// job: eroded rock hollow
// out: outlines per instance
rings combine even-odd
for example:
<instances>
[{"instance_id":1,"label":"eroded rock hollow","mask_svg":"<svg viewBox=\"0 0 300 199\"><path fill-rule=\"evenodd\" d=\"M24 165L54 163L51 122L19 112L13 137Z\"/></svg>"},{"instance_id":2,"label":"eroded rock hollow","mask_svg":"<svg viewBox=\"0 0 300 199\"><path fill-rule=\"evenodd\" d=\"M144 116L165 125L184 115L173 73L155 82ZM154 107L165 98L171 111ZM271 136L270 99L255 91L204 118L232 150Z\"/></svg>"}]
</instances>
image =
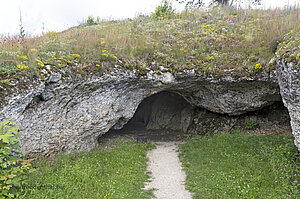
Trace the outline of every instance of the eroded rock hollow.
<instances>
[{"instance_id":1,"label":"eroded rock hollow","mask_svg":"<svg viewBox=\"0 0 300 199\"><path fill-rule=\"evenodd\" d=\"M117 125L112 127L110 131L104 135L99 137L99 141L100 143L102 138L107 138L118 137L124 135L139 136L143 135L152 140L160 140L158 141L166 140L181 139L183 134L188 132L189 128L191 125L194 115L195 107L186 101L183 97L176 93L168 91L163 91L146 98L141 102L136 111L133 117L121 128Z\"/></svg>"},{"instance_id":2,"label":"eroded rock hollow","mask_svg":"<svg viewBox=\"0 0 300 199\"><path fill-rule=\"evenodd\" d=\"M151 130L162 129L178 131L187 132L189 126L191 122L193 113L193 107L185 100L178 94L165 91L155 94L151 96L142 101L133 117L128 123L128 127L143 126L147 130Z\"/></svg>"}]
</instances>

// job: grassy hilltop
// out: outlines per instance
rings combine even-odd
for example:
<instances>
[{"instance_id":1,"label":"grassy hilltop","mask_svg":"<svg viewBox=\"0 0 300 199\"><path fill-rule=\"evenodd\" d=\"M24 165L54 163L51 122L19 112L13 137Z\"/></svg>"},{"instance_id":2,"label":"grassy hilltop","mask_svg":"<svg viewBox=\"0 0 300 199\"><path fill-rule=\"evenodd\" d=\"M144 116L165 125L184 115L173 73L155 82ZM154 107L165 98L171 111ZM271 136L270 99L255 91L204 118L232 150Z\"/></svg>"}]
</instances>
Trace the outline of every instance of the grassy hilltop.
<instances>
[{"instance_id":1,"label":"grassy hilltop","mask_svg":"<svg viewBox=\"0 0 300 199\"><path fill-rule=\"evenodd\" d=\"M269 71L274 69L274 62L269 62L279 48L279 55L296 62L299 67L300 9L296 8L269 10L237 10L226 8L215 8L207 11L201 10L196 10L192 12L168 13L158 16L142 16L131 19L115 21L96 21L90 17L86 23L62 32L48 32L38 37L27 38L17 37L12 38L4 37L0 40L0 98L4 90L15 85L25 86L33 78L43 79L50 71L57 71L74 79L84 77L88 75L101 75L116 68L127 70L134 70L141 76L152 70L158 74L168 71L174 73L195 69L196 73L205 74L222 75L228 73L235 76L253 75L262 71Z\"/></svg>"}]
</instances>

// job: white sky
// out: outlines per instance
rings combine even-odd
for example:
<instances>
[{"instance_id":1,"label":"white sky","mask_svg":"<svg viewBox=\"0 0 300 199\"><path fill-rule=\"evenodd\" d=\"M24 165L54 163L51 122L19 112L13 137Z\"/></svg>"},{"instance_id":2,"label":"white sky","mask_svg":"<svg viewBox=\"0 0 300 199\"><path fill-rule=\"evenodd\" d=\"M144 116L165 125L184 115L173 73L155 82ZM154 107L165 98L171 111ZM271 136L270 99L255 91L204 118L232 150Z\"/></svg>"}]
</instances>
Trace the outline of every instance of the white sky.
<instances>
[{"instance_id":1,"label":"white sky","mask_svg":"<svg viewBox=\"0 0 300 199\"><path fill-rule=\"evenodd\" d=\"M43 27L45 31L51 30L60 31L68 28L77 25L89 16L97 17L98 16L102 19L113 19L132 18L136 16L140 13L149 14L154 11L156 7L160 4L161 0L0 0L0 34L8 34L13 35L19 33L20 15L20 8L22 13L23 26L27 34L32 34L34 35L42 33ZM293 5L296 3L300 4L300 0L262 0L262 7L266 8L273 7L282 7L288 4ZM179 10L182 10L184 6L178 3L173 0L173 6Z\"/></svg>"}]
</instances>

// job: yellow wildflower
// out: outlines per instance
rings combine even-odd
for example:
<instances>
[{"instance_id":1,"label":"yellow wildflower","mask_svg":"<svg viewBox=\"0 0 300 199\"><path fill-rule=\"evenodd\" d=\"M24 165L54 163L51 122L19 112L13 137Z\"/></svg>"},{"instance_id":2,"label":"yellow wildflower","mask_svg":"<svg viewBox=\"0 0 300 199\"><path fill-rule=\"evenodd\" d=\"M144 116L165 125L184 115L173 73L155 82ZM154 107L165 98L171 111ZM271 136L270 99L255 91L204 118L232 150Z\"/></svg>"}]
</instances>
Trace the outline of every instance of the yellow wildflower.
<instances>
[{"instance_id":1,"label":"yellow wildflower","mask_svg":"<svg viewBox=\"0 0 300 199\"><path fill-rule=\"evenodd\" d=\"M95 65L98 67L101 65L97 64Z\"/></svg>"},{"instance_id":2,"label":"yellow wildflower","mask_svg":"<svg viewBox=\"0 0 300 199\"><path fill-rule=\"evenodd\" d=\"M32 54L33 53L36 53L37 51L38 50L34 48L30 50Z\"/></svg>"},{"instance_id":3,"label":"yellow wildflower","mask_svg":"<svg viewBox=\"0 0 300 199\"><path fill-rule=\"evenodd\" d=\"M297 62L298 61L300 57L300 53L298 53L296 57Z\"/></svg>"},{"instance_id":4,"label":"yellow wildflower","mask_svg":"<svg viewBox=\"0 0 300 199\"><path fill-rule=\"evenodd\" d=\"M115 58L114 59L118 60L118 59L115 55L111 57Z\"/></svg>"},{"instance_id":5,"label":"yellow wildflower","mask_svg":"<svg viewBox=\"0 0 300 199\"><path fill-rule=\"evenodd\" d=\"M16 57L21 59L28 60L28 57L26 56L16 55Z\"/></svg>"},{"instance_id":6,"label":"yellow wildflower","mask_svg":"<svg viewBox=\"0 0 300 199\"><path fill-rule=\"evenodd\" d=\"M211 26L208 24L204 24L200 26L203 28L205 28Z\"/></svg>"},{"instance_id":7,"label":"yellow wildflower","mask_svg":"<svg viewBox=\"0 0 300 199\"><path fill-rule=\"evenodd\" d=\"M38 65L38 66L42 66L43 68L44 64L41 60L37 59L34 59L37 61Z\"/></svg>"},{"instance_id":8,"label":"yellow wildflower","mask_svg":"<svg viewBox=\"0 0 300 199\"><path fill-rule=\"evenodd\" d=\"M102 45L103 45L107 42L103 39L102 38L100 42L101 44Z\"/></svg>"},{"instance_id":9,"label":"yellow wildflower","mask_svg":"<svg viewBox=\"0 0 300 199\"><path fill-rule=\"evenodd\" d=\"M218 35L222 38L227 38L227 36L222 35Z\"/></svg>"},{"instance_id":10,"label":"yellow wildflower","mask_svg":"<svg viewBox=\"0 0 300 199\"><path fill-rule=\"evenodd\" d=\"M108 54L102 53L101 55L105 57L108 57Z\"/></svg>"},{"instance_id":11,"label":"yellow wildflower","mask_svg":"<svg viewBox=\"0 0 300 199\"><path fill-rule=\"evenodd\" d=\"M72 54L73 57L77 59L80 59L81 56L78 54Z\"/></svg>"},{"instance_id":12,"label":"yellow wildflower","mask_svg":"<svg viewBox=\"0 0 300 199\"><path fill-rule=\"evenodd\" d=\"M21 64L19 64L16 66L20 69L27 69L29 67Z\"/></svg>"},{"instance_id":13,"label":"yellow wildflower","mask_svg":"<svg viewBox=\"0 0 300 199\"><path fill-rule=\"evenodd\" d=\"M262 65L263 64L259 63L255 65L255 70L259 70L262 69Z\"/></svg>"}]
</instances>

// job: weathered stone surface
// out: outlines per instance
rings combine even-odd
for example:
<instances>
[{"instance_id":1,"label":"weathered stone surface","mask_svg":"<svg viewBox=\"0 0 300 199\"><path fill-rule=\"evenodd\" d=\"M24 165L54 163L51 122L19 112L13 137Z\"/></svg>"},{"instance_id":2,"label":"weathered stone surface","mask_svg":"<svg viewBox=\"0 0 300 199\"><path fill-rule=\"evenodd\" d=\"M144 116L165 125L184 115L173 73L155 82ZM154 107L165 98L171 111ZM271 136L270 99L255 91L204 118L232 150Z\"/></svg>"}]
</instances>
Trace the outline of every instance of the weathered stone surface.
<instances>
[{"instance_id":1,"label":"weathered stone surface","mask_svg":"<svg viewBox=\"0 0 300 199\"><path fill-rule=\"evenodd\" d=\"M201 107L214 112L219 113L233 115L238 115L250 111L256 110L269 105L276 101L280 101L279 88L275 78L265 74L264 76L258 77L252 79L244 78L235 79L229 76L225 76L221 78L198 76L191 72L186 72L174 74L166 73L159 75L152 71L148 72L146 76L137 76L134 71L128 72L117 71L112 74L106 74L101 77L94 77L79 81L66 80L62 82L56 78L56 80L45 83L41 83L34 89L27 90L27 93L14 99L0 111L0 119L10 116L18 120L22 125L22 132L24 135L22 142L22 149L24 153L35 154L47 154L59 151L66 151L89 150L97 145L97 137L112 128L119 129L132 118L138 106L145 98L162 91L170 91L180 95L193 106Z\"/></svg>"},{"instance_id":2,"label":"weathered stone surface","mask_svg":"<svg viewBox=\"0 0 300 199\"><path fill-rule=\"evenodd\" d=\"M295 139L295 144L298 148L300 151L300 72L299 68L294 68L294 64L290 63L286 64L284 60L277 62L277 70L278 78L280 89L281 94L285 105L288 109L290 115L291 121L291 125Z\"/></svg>"}]
</instances>

